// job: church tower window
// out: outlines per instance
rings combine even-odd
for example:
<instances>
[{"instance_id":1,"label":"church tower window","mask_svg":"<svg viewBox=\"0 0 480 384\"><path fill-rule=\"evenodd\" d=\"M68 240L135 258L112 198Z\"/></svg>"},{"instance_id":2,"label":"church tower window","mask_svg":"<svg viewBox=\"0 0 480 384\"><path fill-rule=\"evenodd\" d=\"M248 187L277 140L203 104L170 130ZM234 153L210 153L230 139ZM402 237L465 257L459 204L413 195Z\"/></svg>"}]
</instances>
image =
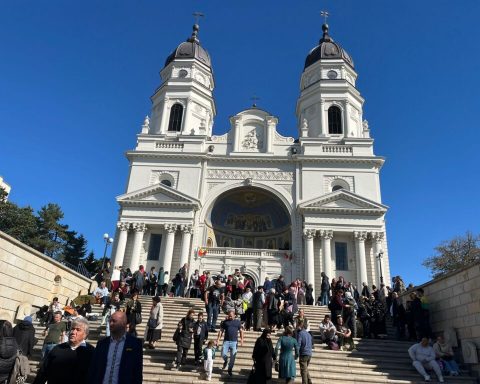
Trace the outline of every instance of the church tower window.
<instances>
[{"instance_id":1,"label":"church tower window","mask_svg":"<svg viewBox=\"0 0 480 384\"><path fill-rule=\"evenodd\" d=\"M342 113L339 107L335 106L331 106L328 110L328 122L329 134L342 134L342 120L341 115Z\"/></svg>"},{"instance_id":2,"label":"church tower window","mask_svg":"<svg viewBox=\"0 0 480 384\"><path fill-rule=\"evenodd\" d=\"M168 131L176 132L180 132L182 123L183 107L182 105L177 103L172 106L170 114L168 129Z\"/></svg>"}]
</instances>

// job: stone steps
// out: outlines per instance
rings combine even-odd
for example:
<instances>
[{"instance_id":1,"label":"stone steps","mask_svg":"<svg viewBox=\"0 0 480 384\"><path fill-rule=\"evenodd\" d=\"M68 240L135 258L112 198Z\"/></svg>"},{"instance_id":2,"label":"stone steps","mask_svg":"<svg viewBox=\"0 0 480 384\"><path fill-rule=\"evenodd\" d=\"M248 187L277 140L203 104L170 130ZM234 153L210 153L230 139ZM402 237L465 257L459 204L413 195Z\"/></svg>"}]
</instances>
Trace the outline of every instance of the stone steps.
<instances>
[{"instance_id":1,"label":"stone steps","mask_svg":"<svg viewBox=\"0 0 480 384\"><path fill-rule=\"evenodd\" d=\"M309 372L314 383L326 381L340 384L361 383L381 383L402 384L423 382L412 366L407 351L412 342L372 339L356 339L358 351L331 351L317 341ZM164 312L164 327L161 339L154 350L144 349L144 383L196 383L202 379L201 366L199 370L193 363L193 342L185 366L180 370L171 370L170 367L176 353L176 346L172 339L177 322L192 308L205 313L203 302L198 299L172 298L163 298ZM239 347L235 364L233 378L221 371L222 360L218 353L215 362L212 383L245 383L252 366L251 354L254 344L260 333L251 331L245 333L245 341L243 347ZM302 306L305 310L305 315L309 319L314 336L318 336L318 325L328 311L327 307ZM105 335L105 326L100 325L101 315L98 320L90 322L90 341L94 346L97 340ZM150 297L141 297L143 323L136 327L140 337L143 336L151 303ZM37 369L43 338L40 327L36 324L36 337L40 340L35 348L31 365L33 372ZM476 381L464 371L459 378L446 378L446 383L457 384L472 384ZM271 336L274 345L281 332ZM101 313L100 306L94 306L94 313ZM273 383L284 383L284 380L275 379ZM217 334L210 334L210 339L216 339ZM218 324L224 318L220 314ZM300 374L297 361L297 376Z\"/></svg>"}]
</instances>

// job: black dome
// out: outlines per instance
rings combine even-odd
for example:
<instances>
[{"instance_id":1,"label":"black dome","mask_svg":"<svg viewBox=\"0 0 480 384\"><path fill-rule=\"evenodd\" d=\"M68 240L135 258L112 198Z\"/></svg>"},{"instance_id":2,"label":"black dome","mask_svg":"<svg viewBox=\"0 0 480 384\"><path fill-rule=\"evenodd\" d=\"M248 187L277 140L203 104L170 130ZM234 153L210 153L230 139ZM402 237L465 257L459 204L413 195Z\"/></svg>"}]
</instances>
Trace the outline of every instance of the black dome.
<instances>
[{"instance_id":1,"label":"black dome","mask_svg":"<svg viewBox=\"0 0 480 384\"><path fill-rule=\"evenodd\" d=\"M196 23L193 27L193 32L191 37L187 41L180 44L167 58L165 63L165 67L169 64L176 59L196 59L211 69L211 60L209 55L207 51L201 46L197 36L198 34L199 27Z\"/></svg>"},{"instance_id":2,"label":"black dome","mask_svg":"<svg viewBox=\"0 0 480 384\"><path fill-rule=\"evenodd\" d=\"M322 27L323 33L323 37L319 40L319 45L312 49L308 55L305 61L305 65L304 69L317 62L318 61L327 59L342 59L353 68L354 64L352 59L350 56L339 44L335 43L328 33L328 25L324 24Z\"/></svg>"}]
</instances>

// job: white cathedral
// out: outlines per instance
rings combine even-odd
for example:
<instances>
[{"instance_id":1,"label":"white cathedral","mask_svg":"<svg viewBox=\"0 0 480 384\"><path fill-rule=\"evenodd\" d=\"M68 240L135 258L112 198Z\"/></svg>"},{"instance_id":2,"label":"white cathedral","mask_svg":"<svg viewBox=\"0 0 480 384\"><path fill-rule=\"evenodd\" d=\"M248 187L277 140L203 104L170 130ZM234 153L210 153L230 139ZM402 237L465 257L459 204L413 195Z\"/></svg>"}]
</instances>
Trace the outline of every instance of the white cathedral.
<instances>
[{"instance_id":1,"label":"white cathedral","mask_svg":"<svg viewBox=\"0 0 480 384\"><path fill-rule=\"evenodd\" d=\"M116 198L120 206L112 265L128 267L134 272L141 263L146 269L163 267L173 277L181 266L188 262L191 274L196 269L230 273L237 267L260 286L267 275L272 279L283 273L287 282L299 277L314 285L316 294L320 293L321 271L331 278L341 276L359 286L364 282L378 285L382 278L388 284L390 277L385 222L386 207L381 201L379 173L385 158L374 155L369 127L361 112L364 100L355 86L357 76L352 59L345 50L330 37L327 25L323 25L323 37L307 56L300 82L300 94L296 108L298 139L282 136L275 130L279 119L254 105L230 118L231 130L223 135L213 135L213 128L216 112L211 58L198 39L198 25L194 25L191 37L176 48L168 57L160 73L162 82L152 97L151 117L146 119L137 138L137 147L126 154L130 164L126 193Z\"/></svg>"}]
</instances>

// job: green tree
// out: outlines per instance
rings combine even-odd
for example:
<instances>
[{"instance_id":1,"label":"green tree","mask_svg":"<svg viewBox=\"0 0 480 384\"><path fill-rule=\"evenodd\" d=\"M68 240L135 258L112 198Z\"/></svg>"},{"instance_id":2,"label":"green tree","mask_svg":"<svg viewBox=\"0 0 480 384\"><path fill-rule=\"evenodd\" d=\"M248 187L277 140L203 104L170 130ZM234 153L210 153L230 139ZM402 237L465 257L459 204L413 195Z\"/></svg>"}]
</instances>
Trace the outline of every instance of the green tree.
<instances>
[{"instance_id":1,"label":"green tree","mask_svg":"<svg viewBox=\"0 0 480 384\"><path fill-rule=\"evenodd\" d=\"M14 203L6 201L0 201L0 230L26 244L35 248L38 241L37 230L37 224L33 209L29 206L21 208Z\"/></svg>"},{"instance_id":2,"label":"green tree","mask_svg":"<svg viewBox=\"0 0 480 384\"><path fill-rule=\"evenodd\" d=\"M70 230L65 231L66 236L66 240L63 253L61 257L63 260L73 265L77 266L79 262L83 261L86 257L87 253L87 242L82 234L78 235L76 231Z\"/></svg>"},{"instance_id":3,"label":"green tree","mask_svg":"<svg viewBox=\"0 0 480 384\"><path fill-rule=\"evenodd\" d=\"M433 277L437 277L456 270L480 260L480 235L474 235L470 232L468 232L463 236L459 236L447 241L443 241L441 244L434 248L435 252L433 256L426 259L423 263L425 267L431 270Z\"/></svg>"},{"instance_id":4,"label":"green tree","mask_svg":"<svg viewBox=\"0 0 480 384\"><path fill-rule=\"evenodd\" d=\"M5 189L0 187L0 203L5 203L7 200L8 194L5 190Z\"/></svg>"},{"instance_id":5,"label":"green tree","mask_svg":"<svg viewBox=\"0 0 480 384\"><path fill-rule=\"evenodd\" d=\"M84 262L86 269L90 272L92 276L100 269L102 260L100 260L96 259L93 251L90 251Z\"/></svg>"},{"instance_id":6,"label":"green tree","mask_svg":"<svg viewBox=\"0 0 480 384\"><path fill-rule=\"evenodd\" d=\"M60 223L64 216L63 212L58 204L50 203L38 210L37 224L38 228L38 240L37 249L41 252L53 258L60 258L63 253L67 237L66 232L68 230L68 226Z\"/></svg>"}]
</instances>

